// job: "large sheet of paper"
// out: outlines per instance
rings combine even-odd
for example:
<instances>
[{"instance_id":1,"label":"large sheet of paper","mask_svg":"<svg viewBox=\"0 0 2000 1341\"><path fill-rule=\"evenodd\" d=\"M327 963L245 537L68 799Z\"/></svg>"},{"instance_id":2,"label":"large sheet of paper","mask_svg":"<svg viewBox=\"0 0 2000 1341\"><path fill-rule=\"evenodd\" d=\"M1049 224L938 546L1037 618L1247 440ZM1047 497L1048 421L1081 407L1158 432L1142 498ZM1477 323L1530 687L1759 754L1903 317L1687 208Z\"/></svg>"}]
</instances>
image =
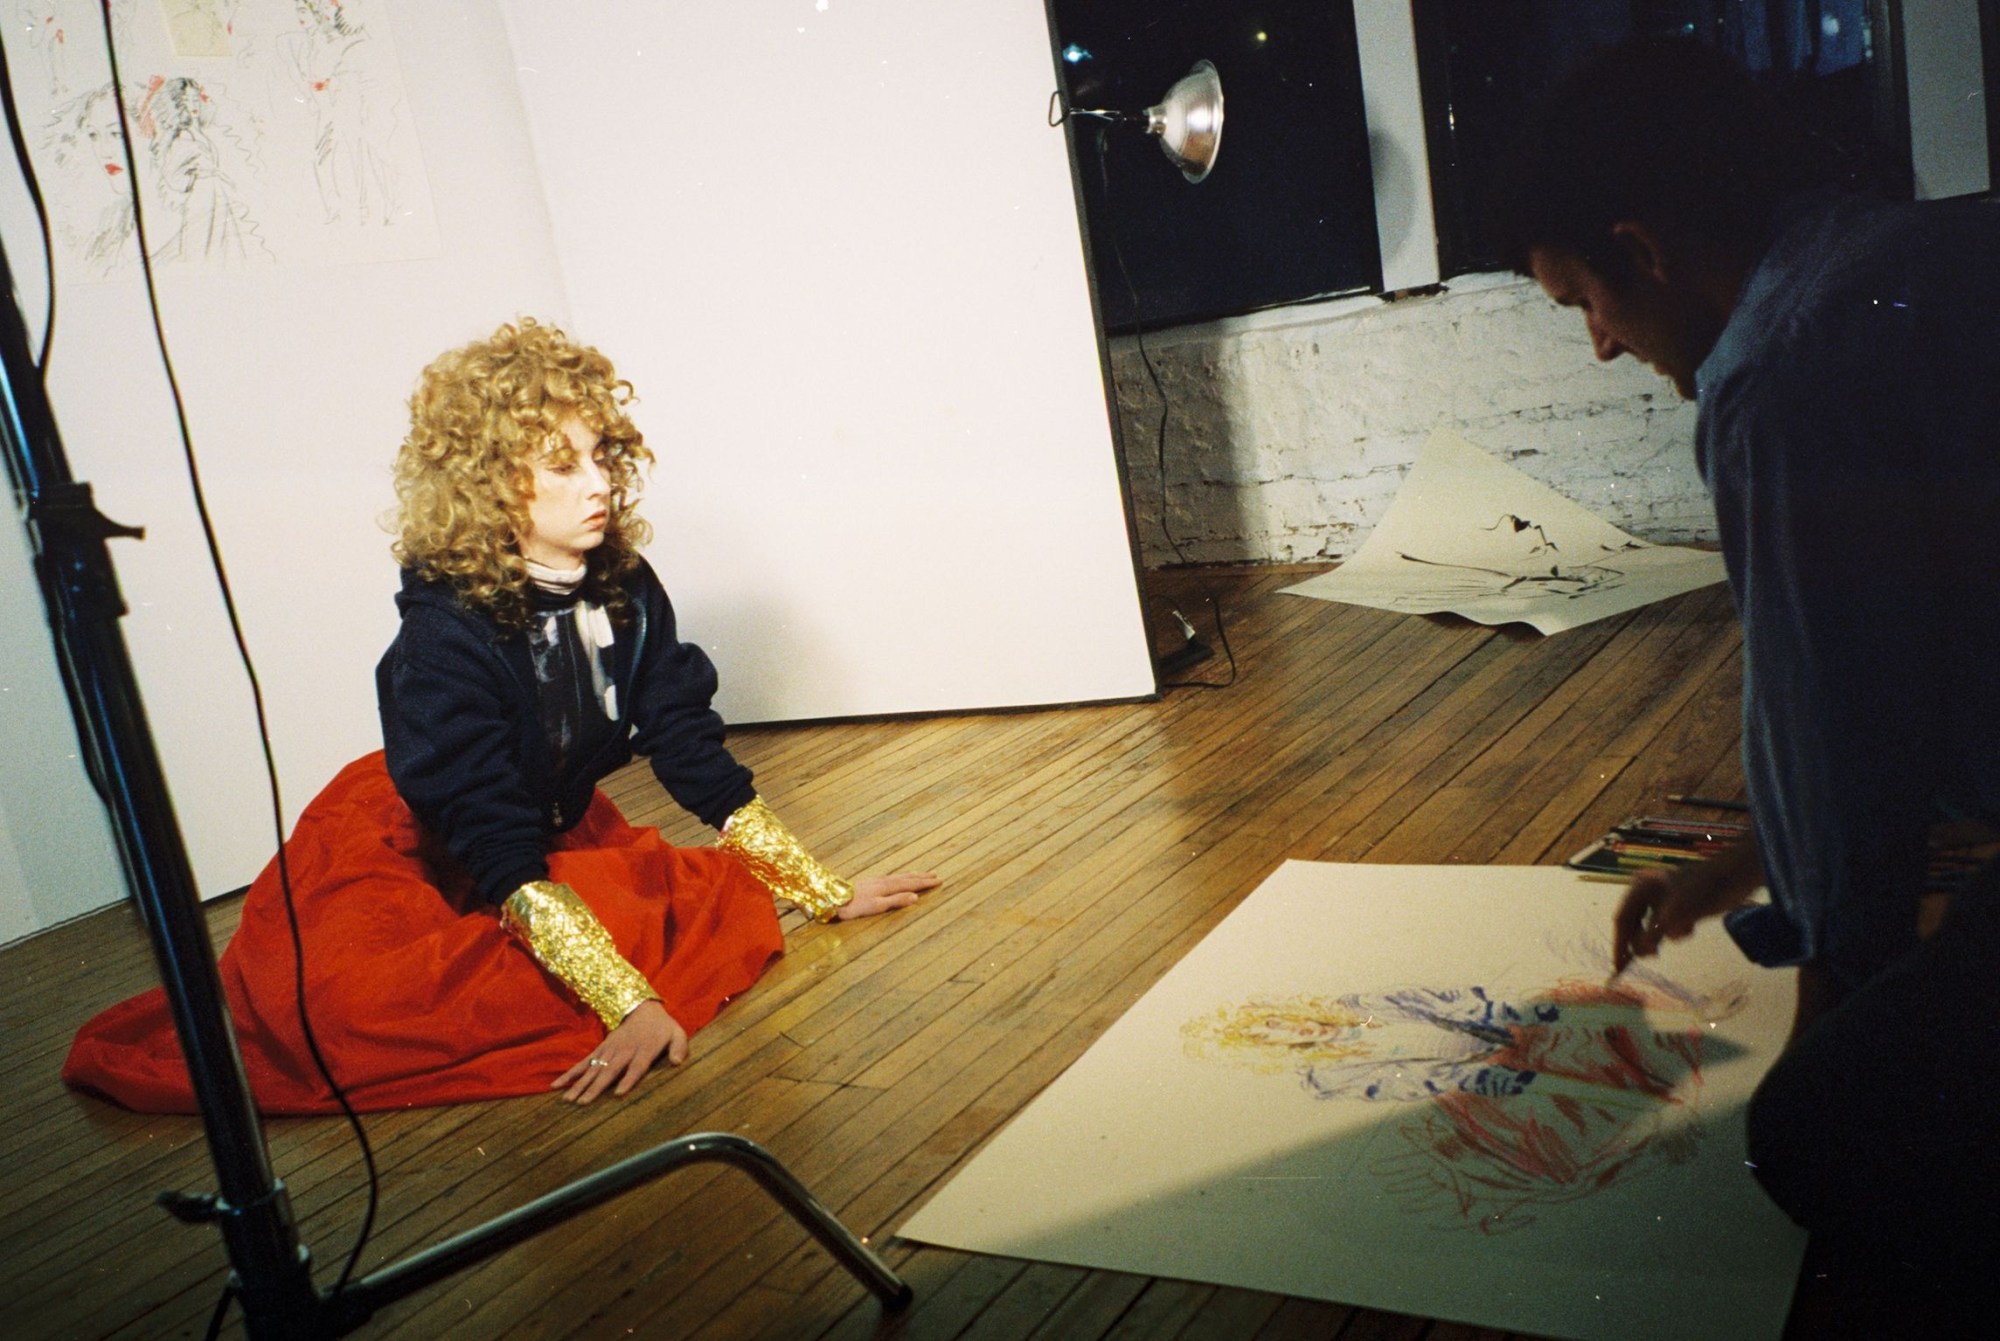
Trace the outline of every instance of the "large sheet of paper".
<instances>
[{"instance_id":1,"label":"large sheet of paper","mask_svg":"<svg viewBox=\"0 0 2000 1341\"><path fill-rule=\"evenodd\" d=\"M1524 621L1548 635L1724 580L1721 555L1641 541L1449 431L1440 430L1427 442L1386 514L1358 550L1337 569L1284 589L1296 594L1413 614L1454 613L1487 625Z\"/></svg>"},{"instance_id":2,"label":"large sheet of paper","mask_svg":"<svg viewBox=\"0 0 2000 1341\"><path fill-rule=\"evenodd\" d=\"M899 1231L903 1237L955 1248L1280 1292L1563 1338L1775 1338L1781 1334L1805 1238L1760 1192L1745 1164L1742 1109L1789 1027L1791 975L1750 967L1714 925L1607 986L1607 932L1618 889L1555 868L1381 866L1286 862Z\"/></svg>"}]
</instances>

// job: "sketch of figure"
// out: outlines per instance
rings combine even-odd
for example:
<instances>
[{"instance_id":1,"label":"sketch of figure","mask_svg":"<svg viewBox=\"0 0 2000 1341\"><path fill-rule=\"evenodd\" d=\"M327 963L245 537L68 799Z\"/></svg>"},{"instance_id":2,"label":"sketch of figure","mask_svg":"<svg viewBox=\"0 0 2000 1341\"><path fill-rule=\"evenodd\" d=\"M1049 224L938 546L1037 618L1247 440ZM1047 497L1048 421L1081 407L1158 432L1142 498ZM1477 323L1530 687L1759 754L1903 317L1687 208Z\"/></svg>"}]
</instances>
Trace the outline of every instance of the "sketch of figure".
<instances>
[{"instance_id":1,"label":"sketch of figure","mask_svg":"<svg viewBox=\"0 0 2000 1341\"><path fill-rule=\"evenodd\" d=\"M1524 596L1539 595L1570 600L1621 586L1626 573L1603 562L1603 556L1646 548L1644 542L1633 540L1614 548L1600 545L1597 560L1566 564L1558 562L1542 567L1543 556L1560 553L1560 547L1540 523L1508 512L1480 531L1495 535L1495 540L1482 548L1491 556L1490 565L1445 561L1398 550L1396 558L1409 563L1453 571L1464 576L1447 579L1422 599L1434 599L1438 593L1447 593L1454 599L1491 595Z\"/></svg>"},{"instance_id":2,"label":"sketch of figure","mask_svg":"<svg viewBox=\"0 0 2000 1341\"><path fill-rule=\"evenodd\" d=\"M302 99L310 107L314 121L313 168L325 222L385 225L395 223L398 213L398 175L389 150L397 119L397 103L381 95L372 76L366 27L351 16L341 0L292 0L299 30L279 39Z\"/></svg>"},{"instance_id":3,"label":"sketch of figure","mask_svg":"<svg viewBox=\"0 0 2000 1341\"><path fill-rule=\"evenodd\" d=\"M37 53L46 82L40 92L53 104L69 96L79 62L83 62L81 77L85 81L99 68L104 38L98 0L14 0L15 32L24 37L30 51ZM123 51L129 47L133 0L111 0L112 27Z\"/></svg>"},{"instance_id":4,"label":"sketch of figure","mask_svg":"<svg viewBox=\"0 0 2000 1341\"><path fill-rule=\"evenodd\" d=\"M147 148L154 196L162 204L168 224L153 243L153 259L228 262L270 258L270 252L240 197L229 167L246 163L249 157L239 138L217 118L211 93L192 77L154 77L133 112L134 127Z\"/></svg>"},{"instance_id":5,"label":"sketch of figure","mask_svg":"<svg viewBox=\"0 0 2000 1341\"><path fill-rule=\"evenodd\" d=\"M55 106L43 140L62 176L59 187L49 193L56 230L68 251L96 275L110 274L126 257L134 230L131 198L126 178L127 167L116 99L109 84Z\"/></svg>"},{"instance_id":6,"label":"sketch of figure","mask_svg":"<svg viewBox=\"0 0 2000 1341\"><path fill-rule=\"evenodd\" d=\"M149 209L147 219L154 261L233 262L271 257L253 220L238 198L226 159L248 162L238 138L217 125L213 101L197 80L155 76L143 91L127 93L126 100L158 215ZM54 193L59 231L71 252L98 276L111 275L128 257L134 226L117 102L109 83L56 107L46 141L58 166L65 170L63 189Z\"/></svg>"},{"instance_id":7,"label":"sketch of figure","mask_svg":"<svg viewBox=\"0 0 2000 1341\"><path fill-rule=\"evenodd\" d=\"M1403 1210L1490 1235L1531 1225L1539 1208L1583 1198L1657 1167L1685 1162L1696 1150L1703 1134L1697 1106L1710 1026L1742 1010L1748 995L1740 982L1699 998L1658 974L1643 970L1615 984L1571 978L1531 993L1500 993L1479 986L1402 988L1378 993L1252 1000L1188 1022L1181 1032L1190 1055L1292 1073L1312 1098L1392 1104L1410 1108L1386 1133L1392 1148L1370 1167Z\"/></svg>"},{"instance_id":8,"label":"sketch of figure","mask_svg":"<svg viewBox=\"0 0 2000 1341\"><path fill-rule=\"evenodd\" d=\"M1399 551L1396 557L1410 563L1453 571L1464 576L1440 583L1419 599L1430 602L1442 595L1455 599L1486 595L1539 595L1570 600L1621 585L1626 573L1602 564L1550 565L1546 571L1516 571L1427 559Z\"/></svg>"},{"instance_id":9,"label":"sketch of figure","mask_svg":"<svg viewBox=\"0 0 2000 1341\"><path fill-rule=\"evenodd\" d=\"M29 49L39 57L46 77L46 88L51 99L62 99L68 94L70 85L70 47L71 35L63 7L51 0L17 0L15 31L24 36Z\"/></svg>"}]
</instances>

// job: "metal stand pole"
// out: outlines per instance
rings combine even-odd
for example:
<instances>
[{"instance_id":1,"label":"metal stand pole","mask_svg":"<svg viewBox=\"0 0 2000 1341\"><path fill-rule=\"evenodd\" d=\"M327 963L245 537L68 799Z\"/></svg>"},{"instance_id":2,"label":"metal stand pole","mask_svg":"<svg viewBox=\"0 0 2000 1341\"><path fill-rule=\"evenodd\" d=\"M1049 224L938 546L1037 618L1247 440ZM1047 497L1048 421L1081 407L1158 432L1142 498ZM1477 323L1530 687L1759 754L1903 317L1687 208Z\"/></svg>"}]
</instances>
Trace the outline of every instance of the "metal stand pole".
<instances>
[{"instance_id":1,"label":"metal stand pole","mask_svg":"<svg viewBox=\"0 0 2000 1341\"><path fill-rule=\"evenodd\" d=\"M299 1242L287 1195L274 1176L230 1021L199 897L119 624L126 610L105 543L108 536L141 534L109 522L94 507L89 486L73 481L13 293L13 275L0 247L0 424L14 489L24 500L36 566L89 772L108 808L127 884L142 913L189 1070L220 1190L207 1209L220 1228L239 1278L253 1336L305 1336L315 1301L307 1255Z\"/></svg>"},{"instance_id":2,"label":"metal stand pole","mask_svg":"<svg viewBox=\"0 0 2000 1341\"><path fill-rule=\"evenodd\" d=\"M198 1104L220 1191L215 1195L164 1197L177 1216L219 1225L251 1337L285 1341L338 1337L362 1323L375 1309L639 1184L689 1163L720 1160L744 1168L890 1309L910 1300L911 1290L807 1192L768 1152L741 1137L707 1133L674 1141L570 1185L472 1231L351 1284L336 1297L316 1291L285 1188L275 1177L237 1045L199 897L118 621L126 612L105 541L143 532L111 523L94 507L89 486L73 481L19 310L4 247L0 247L0 433L12 486L24 507L59 664L71 698L87 768L109 810L125 878L144 919Z\"/></svg>"}]
</instances>

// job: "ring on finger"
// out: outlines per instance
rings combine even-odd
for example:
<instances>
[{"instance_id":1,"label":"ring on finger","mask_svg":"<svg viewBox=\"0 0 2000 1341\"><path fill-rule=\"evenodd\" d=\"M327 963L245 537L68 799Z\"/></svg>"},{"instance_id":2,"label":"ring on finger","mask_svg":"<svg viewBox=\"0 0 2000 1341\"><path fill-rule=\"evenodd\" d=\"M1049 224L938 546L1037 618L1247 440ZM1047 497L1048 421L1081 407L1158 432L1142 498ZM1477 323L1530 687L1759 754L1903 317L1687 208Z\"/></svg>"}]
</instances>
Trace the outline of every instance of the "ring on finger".
<instances>
[{"instance_id":1,"label":"ring on finger","mask_svg":"<svg viewBox=\"0 0 2000 1341\"><path fill-rule=\"evenodd\" d=\"M603 1058L595 1057L588 1059L587 1065L591 1067L607 1067L611 1064Z\"/></svg>"}]
</instances>

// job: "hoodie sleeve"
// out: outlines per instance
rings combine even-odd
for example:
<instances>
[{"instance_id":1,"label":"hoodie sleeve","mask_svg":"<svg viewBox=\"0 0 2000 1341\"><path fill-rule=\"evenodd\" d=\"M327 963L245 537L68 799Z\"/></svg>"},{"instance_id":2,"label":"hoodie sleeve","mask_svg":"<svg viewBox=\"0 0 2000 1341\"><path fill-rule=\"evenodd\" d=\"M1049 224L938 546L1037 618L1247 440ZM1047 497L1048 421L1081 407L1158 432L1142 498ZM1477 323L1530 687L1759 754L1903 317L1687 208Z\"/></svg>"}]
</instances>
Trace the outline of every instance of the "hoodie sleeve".
<instances>
[{"instance_id":1,"label":"hoodie sleeve","mask_svg":"<svg viewBox=\"0 0 2000 1341\"><path fill-rule=\"evenodd\" d=\"M442 837L449 851L467 868L481 897L497 905L522 884L548 878L544 816L528 780L507 668L477 634L446 612L418 605L405 611L403 629L377 668L378 694L388 771L401 796L424 826Z\"/></svg>"},{"instance_id":2,"label":"hoodie sleeve","mask_svg":"<svg viewBox=\"0 0 2000 1341\"><path fill-rule=\"evenodd\" d=\"M731 814L755 798L751 771L736 761L724 745L725 723L710 705L719 681L709 657L697 646L679 641L674 613L665 592L649 567L641 566L635 597L642 607L645 634L632 675L631 701L635 751L648 756L656 776L675 801L709 826L720 829Z\"/></svg>"}]
</instances>

